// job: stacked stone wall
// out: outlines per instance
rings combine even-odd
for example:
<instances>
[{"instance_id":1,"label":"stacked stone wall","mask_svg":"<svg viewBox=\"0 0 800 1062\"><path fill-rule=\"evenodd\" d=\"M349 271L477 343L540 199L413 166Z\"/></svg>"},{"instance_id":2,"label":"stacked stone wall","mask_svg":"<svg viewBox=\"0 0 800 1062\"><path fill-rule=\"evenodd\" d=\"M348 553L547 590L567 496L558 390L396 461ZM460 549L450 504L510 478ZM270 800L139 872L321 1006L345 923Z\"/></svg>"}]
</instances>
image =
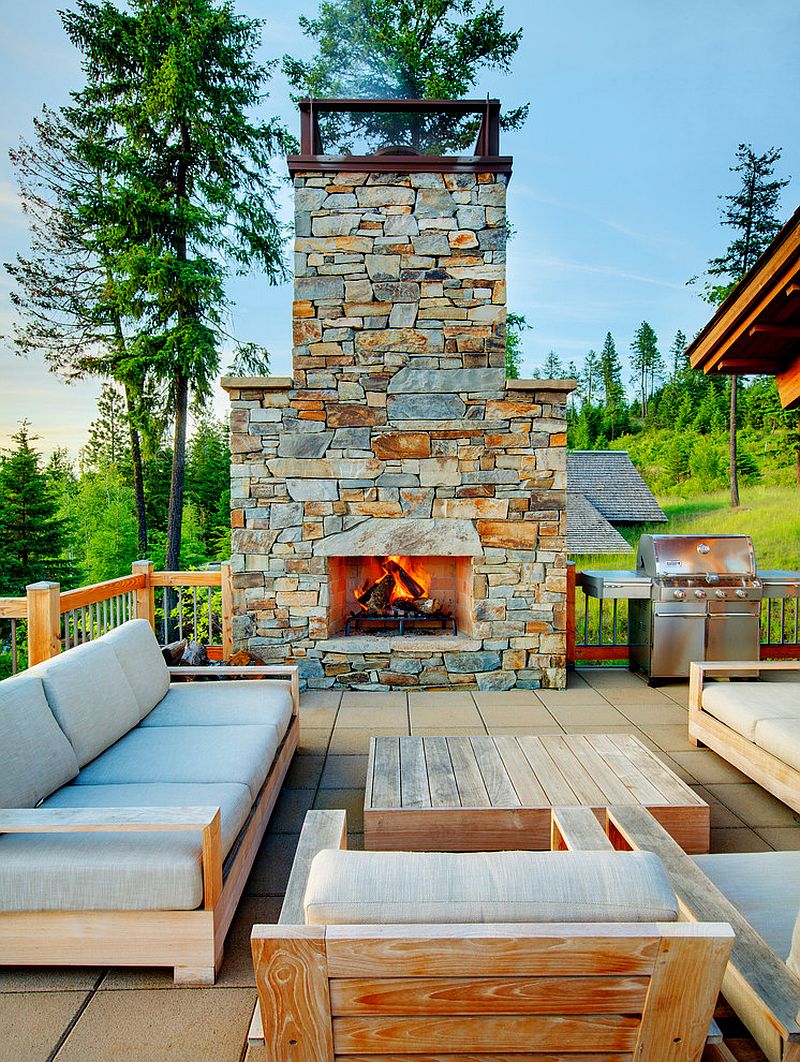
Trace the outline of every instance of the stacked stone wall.
<instances>
[{"instance_id":1,"label":"stacked stone wall","mask_svg":"<svg viewBox=\"0 0 800 1062\"><path fill-rule=\"evenodd\" d=\"M505 177L488 174L344 174L296 176L296 240L293 379L230 380L232 471L232 549L235 642L270 660L298 660L308 686L365 688L471 686L489 689L563 684L565 643L565 391L552 387L505 381ZM328 557L386 553L472 556L473 629L455 638L421 634L403 638L376 636L342 638L329 624Z\"/></svg>"}]
</instances>

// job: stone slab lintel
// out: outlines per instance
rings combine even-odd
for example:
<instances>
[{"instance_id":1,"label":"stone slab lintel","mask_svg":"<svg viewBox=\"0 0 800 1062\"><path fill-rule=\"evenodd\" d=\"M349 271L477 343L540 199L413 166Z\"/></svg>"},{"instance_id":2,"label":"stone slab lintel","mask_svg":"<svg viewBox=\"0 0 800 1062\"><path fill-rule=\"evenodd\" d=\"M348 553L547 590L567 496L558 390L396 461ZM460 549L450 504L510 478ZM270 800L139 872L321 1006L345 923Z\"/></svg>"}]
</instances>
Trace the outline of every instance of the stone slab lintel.
<instances>
[{"instance_id":1,"label":"stone slab lintel","mask_svg":"<svg viewBox=\"0 0 800 1062\"><path fill-rule=\"evenodd\" d=\"M479 536L471 520L461 519L434 520L429 519L380 518L368 520L347 531L330 535L315 544L315 556L389 556L394 555L415 556L483 556L484 550Z\"/></svg>"},{"instance_id":2,"label":"stone slab lintel","mask_svg":"<svg viewBox=\"0 0 800 1062\"><path fill-rule=\"evenodd\" d=\"M565 392L569 393L577 389L577 380L573 379L507 379L505 385L507 390Z\"/></svg>"},{"instance_id":3,"label":"stone slab lintel","mask_svg":"<svg viewBox=\"0 0 800 1062\"><path fill-rule=\"evenodd\" d=\"M387 636L360 634L317 641L315 648L322 651L350 655L372 654L398 652L421 653L463 651L461 652L473 652L481 649L483 643L465 636L434 633L428 634L391 635Z\"/></svg>"},{"instance_id":4,"label":"stone slab lintel","mask_svg":"<svg viewBox=\"0 0 800 1062\"><path fill-rule=\"evenodd\" d=\"M225 391L238 390L283 390L293 388L293 379L289 377L266 376L252 377L241 377L223 376L220 381L221 386Z\"/></svg>"}]
</instances>

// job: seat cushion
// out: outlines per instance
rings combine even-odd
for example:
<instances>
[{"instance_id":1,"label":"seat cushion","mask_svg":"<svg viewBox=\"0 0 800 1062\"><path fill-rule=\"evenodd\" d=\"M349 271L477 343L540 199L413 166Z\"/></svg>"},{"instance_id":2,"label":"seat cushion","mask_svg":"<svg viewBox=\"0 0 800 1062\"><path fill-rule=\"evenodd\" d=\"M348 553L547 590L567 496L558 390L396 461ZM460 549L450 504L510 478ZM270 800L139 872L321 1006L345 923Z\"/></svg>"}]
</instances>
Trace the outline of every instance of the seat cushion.
<instances>
[{"instance_id":1,"label":"seat cushion","mask_svg":"<svg viewBox=\"0 0 800 1062\"><path fill-rule=\"evenodd\" d=\"M199 906L203 899L200 834L163 832L159 833L18 834L0 836L0 911L71 910L190 910Z\"/></svg>"},{"instance_id":2,"label":"seat cushion","mask_svg":"<svg viewBox=\"0 0 800 1062\"><path fill-rule=\"evenodd\" d=\"M274 725L282 737L290 721L292 705L289 683L269 679L264 681L242 680L211 682L174 683L164 698L143 721L143 726L154 726L242 724Z\"/></svg>"},{"instance_id":3,"label":"seat cushion","mask_svg":"<svg viewBox=\"0 0 800 1062\"><path fill-rule=\"evenodd\" d=\"M7 808L31 807L76 776L79 764L72 746L56 721L46 700L41 678L28 672L0 682L0 807Z\"/></svg>"},{"instance_id":4,"label":"seat cushion","mask_svg":"<svg viewBox=\"0 0 800 1062\"><path fill-rule=\"evenodd\" d=\"M794 718L800 720L800 682L794 686L789 683L765 683L754 681L730 683L714 682L703 688L702 703L703 709L750 741L755 740L756 725L761 720L773 718Z\"/></svg>"},{"instance_id":5,"label":"seat cushion","mask_svg":"<svg viewBox=\"0 0 800 1062\"><path fill-rule=\"evenodd\" d=\"M138 807L176 808L193 807L220 807L221 839L223 857L227 854L246 821L253 805L247 785L235 783L200 784L150 783L110 785L69 785L61 788L42 804L48 808L115 808Z\"/></svg>"},{"instance_id":6,"label":"seat cushion","mask_svg":"<svg viewBox=\"0 0 800 1062\"><path fill-rule=\"evenodd\" d=\"M792 935L800 905L800 851L779 851L751 853L720 853L693 857L695 862L718 888L783 960L789 955L792 944Z\"/></svg>"},{"instance_id":7,"label":"seat cushion","mask_svg":"<svg viewBox=\"0 0 800 1062\"><path fill-rule=\"evenodd\" d=\"M674 921L678 913L677 902L659 858L650 853L570 852L521 851L473 853L372 852L325 850L314 857L305 896L306 924L461 923L596 921L608 922Z\"/></svg>"},{"instance_id":8,"label":"seat cushion","mask_svg":"<svg viewBox=\"0 0 800 1062\"><path fill-rule=\"evenodd\" d=\"M211 727L138 727L81 770L74 785L99 785L164 782L181 783L207 783L230 782L247 785L252 802L265 781L278 745L275 727L244 725Z\"/></svg>"},{"instance_id":9,"label":"seat cushion","mask_svg":"<svg viewBox=\"0 0 800 1062\"><path fill-rule=\"evenodd\" d=\"M170 678L168 669L153 630L147 620L141 619L127 622L104 635L104 640L112 649L135 695L139 710L139 719L144 718L161 700L169 689Z\"/></svg>"},{"instance_id":10,"label":"seat cushion","mask_svg":"<svg viewBox=\"0 0 800 1062\"><path fill-rule=\"evenodd\" d=\"M774 718L760 720L757 724L755 730L755 743L760 747L793 768L800 769L800 718Z\"/></svg>"},{"instance_id":11,"label":"seat cushion","mask_svg":"<svg viewBox=\"0 0 800 1062\"><path fill-rule=\"evenodd\" d=\"M36 666L32 671L41 678L48 703L58 723L72 745L80 767L95 758L139 722L139 707L133 691L111 646L102 639L70 649Z\"/></svg>"}]
</instances>

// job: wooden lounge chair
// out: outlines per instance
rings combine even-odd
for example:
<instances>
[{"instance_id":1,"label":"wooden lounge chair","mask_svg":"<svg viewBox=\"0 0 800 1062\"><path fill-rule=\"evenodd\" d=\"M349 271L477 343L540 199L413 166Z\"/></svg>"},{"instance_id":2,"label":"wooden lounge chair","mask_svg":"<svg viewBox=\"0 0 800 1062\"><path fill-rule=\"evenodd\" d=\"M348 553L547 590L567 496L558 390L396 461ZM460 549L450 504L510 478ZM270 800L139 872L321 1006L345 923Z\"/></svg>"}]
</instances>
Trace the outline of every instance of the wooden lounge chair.
<instances>
[{"instance_id":1,"label":"wooden lounge chair","mask_svg":"<svg viewBox=\"0 0 800 1062\"><path fill-rule=\"evenodd\" d=\"M707 746L794 810L800 811L800 660L748 662L693 662L690 667L689 704L689 737L693 743ZM755 672L797 671L796 681L778 684L759 681L705 684L705 679L716 675L749 677Z\"/></svg>"},{"instance_id":2,"label":"wooden lounge chair","mask_svg":"<svg viewBox=\"0 0 800 1062\"><path fill-rule=\"evenodd\" d=\"M699 1060L733 938L729 925L684 922L377 925L304 925L303 898L312 858L318 849L345 844L345 813L308 814L279 925L253 926L252 941L260 1013L254 1020L253 1036L264 1035L269 1062L391 1061L418 1056L428 1062L505 1062L509 1060L547 1062L571 1056L594 1062ZM596 844L601 828L582 830L569 825L557 832L558 847L609 848L608 842Z\"/></svg>"},{"instance_id":3,"label":"wooden lounge chair","mask_svg":"<svg viewBox=\"0 0 800 1062\"><path fill-rule=\"evenodd\" d=\"M770 1062L800 1062L800 980L791 973L784 961L785 955L778 955L754 929L747 919L713 883L698 865L719 857L703 856L697 861L686 855L663 828L643 809L635 807L618 807L607 810L607 831L615 847L655 852L664 864L684 915L701 923L722 920L733 926L736 938L722 984L722 992L727 1002L744 1024ZM786 888L777 883L775 899L776 912ZM795 853L760 853L764 856L791 855ZM757 861L759 853L750 857Z\"/></svg>"}]
</instances>

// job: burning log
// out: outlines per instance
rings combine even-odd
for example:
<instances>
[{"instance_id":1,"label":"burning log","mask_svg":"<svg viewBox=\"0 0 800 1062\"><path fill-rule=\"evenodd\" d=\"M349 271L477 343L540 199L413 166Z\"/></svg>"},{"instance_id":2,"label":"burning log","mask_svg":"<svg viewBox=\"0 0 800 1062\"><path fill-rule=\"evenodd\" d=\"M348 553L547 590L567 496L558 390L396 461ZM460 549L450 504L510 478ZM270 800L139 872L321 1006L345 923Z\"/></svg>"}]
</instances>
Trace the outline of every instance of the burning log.
<instances>
[{"instance_id":1,"label":"burning log","mask_svg":"<svg viewBox=\"0 0 800 1062\"><path fill-rule=\"evenodd\" d=\"M385 559L382 563L384 570L394 576L397 583L409 594L415 599L424 597L425 592L425 588L419 583L398 563L390 557Z\"/></svg>"},{"instance_id":2,"label":"burning log","mask_svg":"<svg viewBox=\"0 0 800 1062\"><path fill-rule=\"evenodd\" d=\"M421 597L412 600L406 599L399 599L394 602L395 607L404 611L416 613L425 616L434 616L443 612L443 604L439 599L428 597Z\"/></svg>"},{"instance_id":3,"label":"burning log","mask_svg":"<svg viewBox=\"0 0 800 1062\"><path fill-rule=\"evenodd\" d=\"M394 587L394 579L391 573L387 573L384 577L369 586L364 592L357 596L358 603L371 615L383 615L389 610L392 592Z\"/></svg>"}]
</instances>

